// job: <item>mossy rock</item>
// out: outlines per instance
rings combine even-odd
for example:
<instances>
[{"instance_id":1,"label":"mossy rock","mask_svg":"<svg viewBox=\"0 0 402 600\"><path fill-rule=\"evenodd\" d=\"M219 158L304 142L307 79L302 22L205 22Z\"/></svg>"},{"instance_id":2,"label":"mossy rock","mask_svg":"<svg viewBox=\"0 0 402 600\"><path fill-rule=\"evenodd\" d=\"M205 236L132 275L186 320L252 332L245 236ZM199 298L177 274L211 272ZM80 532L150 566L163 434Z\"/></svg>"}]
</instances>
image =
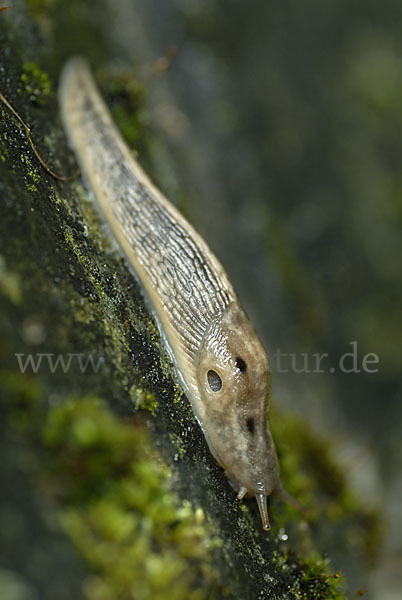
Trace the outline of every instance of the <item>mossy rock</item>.
<instances>
[{"instance_id":1,"label":"mossy rock","mask_svg":"<svg viewBox=\"0 0 402 600\"><path fill-rule=\"evenodd\" d=\"M34 510L38 539L51 539L57 548L65 548L55 563L33 573L28 563L33 551L31 523L21 530L9 557L0 550L0 579L42 598L55 597L51 579L58 582L57 597L96 600L179 598L342 599L339 580L314 546L306 520L274 499L271 503L273 528L269 535L262 531L255 502L239 504L227 479L210 454L188 402L179 387L155 323L144 302L140 288L93 205L80 179L68 184L56 181L41 168L22 130L5 106L0 107L1 206L0 237L1 378L5 451L15 453L15 479L21 491L17 514L28 515ZM39 51L46 27L42 24L60 9L57 2L30 2L31 14L21 2L15 8L17 28L10 16L1 26L0 68L7 74L2 91L29 126L40 153L59 173L73 172L75 166L60 124L55 93L58 84L46 71L57 73L53 36L49 33L45 50ZM308 501L325 481L332 466L322 445L309 434L308 442L323 451L323 471L299 475L299 450L304 446L303 425L291 423L280 415L275 415L280 454L284 465L284 483L292 493L300 493ZM106 92L116 100L118 122L131 124L123 133L153 160L141 101L147 90L119 75ZM95 355L103 359L99 369L84 369L73 359L67 372L45 358L36 370L29 367L22 373L15 354L36 359L40 355ZM339 502L342 517L358 514L362 508L343 491L338 497L328 491L327 503ZM76 14L65 20L64 41L76 32ZM340 519L329 511L314 516L317 527L326 527L328 518ZM10 509L11 496L4 499L2 516ZM0 535L7 537L11 524L3 522ZM10 482L13 472L7 471L2 478ZM299 435L297 447L289 441ZM40 65L32 58L41 55ZM20 560L23 545L25 560Z\"/></svg>"}]
</instances>

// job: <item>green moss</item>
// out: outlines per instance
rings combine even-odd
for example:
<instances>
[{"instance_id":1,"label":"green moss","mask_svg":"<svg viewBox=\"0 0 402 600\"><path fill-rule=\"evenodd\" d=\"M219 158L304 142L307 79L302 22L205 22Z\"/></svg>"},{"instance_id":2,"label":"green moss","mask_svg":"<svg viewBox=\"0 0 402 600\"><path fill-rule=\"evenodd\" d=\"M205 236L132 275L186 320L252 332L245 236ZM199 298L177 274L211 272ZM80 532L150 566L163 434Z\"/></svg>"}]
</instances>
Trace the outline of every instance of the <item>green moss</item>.
<instances>
[{"instance_id":1,"label":"green moss","mask_svg":"<svg viewBox=\"0 0 402 600\"><path fill-rule=\"evenodd\" d=\"M174 388L173 403L177 403L183 400L184 395L183 391L180 386L176 383Z\"/></svg>"},{"instance_id":2,"label":"green moss","mask_svg":"<svg viewBox=\"0 0 402 600\"><path fill-rule=\"evenodd\" d=\"M20 304L22 295L21 290L20 281L17 275L13 273L8 273L4 259L0 254L0 293L10 300L13 304L17 305Z\"/></svg>"},{"instance_id":3,"label":"green moss","mask_svg":"<svg viewBox=\"0 0 402 600\"><path fill-rule=\"evenodd\" d=\"M122 425L97 398L86 397L68 400L50 412L43 429L42 438L52 482L62 502L60 514L62 525L91 569L92 575L85 583L85 595L89 600L145 598L199 599L210 596L217 583L216 575L211 565L211 550L217 543L190 504L179 502L170 489L168 470L151 450L147 430L133 422Z\"/></svg>"},{"instance_id":4,"label":"green moss","mask_svg":"<svg viewBox=\"0 0 402 600\"><path fill-rule=\"evenodd\" d=\"M132 386L129 393L134 405L137 410L144 410L150 412L154 417L158 406L158 401L153 393L142 390L136 386Z\"/></svg>"},{"instance_id":5,"label":"green moss","mask_svg":"<svg viewBox=\"0 0 402 600\"><path fill-rule=\"evenodd\" d=\"M275 438L281 465L281 474L284 487L308 509L308 521L313 528L324 523L327 537L337 540L336 547L356 551L364 556L369 563L374 561L381 545L382 523L378 511L369 507L352 493L345 473L334 459L330 441L317 436L306 422L300 418L289 414L283 414L275 412L272 419L272 430ZM295 517L300 521L303 517L291 506L285 504L276 519L276 526L280 528L294 521Z\"/></svg>"},{"instance_id":6,"label":"green moss","mask_svg":"<svg viewBox=\"0 0 402 600\"><path fill-rule=\"evenodd\" d=\"M23 85L23 90L28 94L29 98L32 102L41 106L45 106L48 102L52 89L51 82L47 73L41 70L35 62L28 62L23 64L20 80Z\"/></svg>"},{"instance_id":7,"label":"green moss","mask_svg":"<svg viewBox=\"0 0 402 600\"><path fill-rule=\"evenodd\" d=\"M38 189L36 184L40 182L41 178L40 171L38 167L33 164L28 154L20 154L20 160L26 167L26 174L30 180L25 179L26 189L31 192L37 192Z\"/></svg>"},{"instance_id":8,"label":"green moss","mask_svg":"<svg viewBox=\"0 0 402 600\"><path fill-rule=\"evenodd\" d=\"M56 2L55 0L26 0L26 2L30 7L32 10L37 11L46 11L50 10L55 6Z\"/></svg>"},{"instance_id":9,"label":"green moss","mask_svg":"<svg viewBox=\"0 0 402 600\"><path fill-rule=\"evenodd\" d=\"M56 515L62 527L87 565L89 573L83 583L83 596L89 600L145 599L200 600L204 598L221 598L223 594L212 560L213 552L221 544L211 531L201 507L194 509L188 501L180 502L172 490L170 471L151 448L148 431L140 422L133 420L121 423L97 397L68 398L49 410L43 401L43 390L37 380L9 371L0 371L0 382L9 426L24 439L24 445L30 457L29 464L35 466L43 493L57 501Z\"/></svg>"},{"instance_id":10,"label":"green moss","mask_svg":"<svg viewBox=\"0 0 402 600\"><path fill-rule=\"evenodd\" d=\"M130 348L125 330L124 323L118 321L117 314L119 308L116 304L116 290L111 291L111 278L105 275L94 262L93 250L84 244L82 234L77 235L69 226L65 226L63 233L65 241L77 263L77 270L81 270L91 287L92 292L87 297L71 295L70 306L76 321L88 325L98 321L102 322L103 329L105 336L106 353L110 364L120 371L120 382L126 389L130 382L130 374L127 368L129 364Z\"/></svg>"},{"instance_id":11,"label":"green moss","mask_svg":"<svg viewBox=\"0 0 402 600\"><path fill-rule=\"evenodd\" d=\"M23 154L21 154L20 158L21 162L27 166L27 173L32 180L33 182L38 183L41 179L40 173L38 167L32 165L32 163L30 159L27 155Z\"/></svg>"},{"instance_id":12,"label":"green moss","mask_svg":"<svg viewBox=\"0 0 402 600\"><path fill-rule=\"evenodd\" d=\"M0 153L0 159L2 163L6 162L9 156L9 153L7 149L5 148L3 148ZM2 115L4 114L2 111Z\"/></svg>"},{"instance_id":13,"label":"green moss","mask_svg":"<svg viewBox=\"0 0 402 600\"><path fill-rule=\"evenodd\" d=\"M292 582L288 589L291 598L298 600L323 600L324 598L328 600L344 600L345 596L340 587L341 578L338 574L330 573L329 568L329 561L323 558L316 553L312 553L308 556L304 556L302 560L292 553L285 550L284 552L274 551L273 556L273 560L287 577Z\"/></svg>"},{"instance_id":14,"label":"green moss","mask_svg":"<svg viewBox=\"0 0 402 600\"><path fill-rule=\"evenodd\" d=\"M123 136L135 155L140 157L142 161L147 159L149 153L150 131L147 131L147 114L144 108L145 102L145 88L137 73L129 69L118 72L105 71L100 73L99 80L103 96L107 103L113 118Z\"/></svg>"},{"instance_id":15,"label":"green moss","mask_svg":"<svg viewBox=\"0 0 402 600\"><path fill-rule=\"evenodd\" d=\"M182 460L186 454L186 448L185 443L184 443L182 438L178 435L170 432L169 437L170 439L175 448L179 451L175 454L174 459L177 460L179 459Z\"/></svg>"}]
</instances>

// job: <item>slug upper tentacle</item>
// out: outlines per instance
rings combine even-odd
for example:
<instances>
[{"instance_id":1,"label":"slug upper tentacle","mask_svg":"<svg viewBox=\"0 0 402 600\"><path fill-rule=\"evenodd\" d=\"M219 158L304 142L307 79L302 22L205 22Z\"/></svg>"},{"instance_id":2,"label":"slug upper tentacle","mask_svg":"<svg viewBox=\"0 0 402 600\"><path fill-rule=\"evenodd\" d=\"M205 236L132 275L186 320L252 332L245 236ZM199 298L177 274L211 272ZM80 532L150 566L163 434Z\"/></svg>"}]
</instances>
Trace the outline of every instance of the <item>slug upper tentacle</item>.
<instances>
[{"instance_id":1,"label":"slug upper tentacle","mask_svg":"<svg viewBox=\"0 0 402 600\"><path fill-rule=\"evenodd\" d=\"M94 82L87 64L83 59L70 59L63 71L59 89L59 98L63 122L83 172L114 234L147 293L172 354L181 380L213 455L231 479L237 481L240 500L248 493L255 495L265 531L269 529L266 496L280 489L278 461L268 422L270 375L266 354L231 285L224 270L204 241L184 218L150 181L133 157L115 126Z\"/></svg>"}]
</instances>

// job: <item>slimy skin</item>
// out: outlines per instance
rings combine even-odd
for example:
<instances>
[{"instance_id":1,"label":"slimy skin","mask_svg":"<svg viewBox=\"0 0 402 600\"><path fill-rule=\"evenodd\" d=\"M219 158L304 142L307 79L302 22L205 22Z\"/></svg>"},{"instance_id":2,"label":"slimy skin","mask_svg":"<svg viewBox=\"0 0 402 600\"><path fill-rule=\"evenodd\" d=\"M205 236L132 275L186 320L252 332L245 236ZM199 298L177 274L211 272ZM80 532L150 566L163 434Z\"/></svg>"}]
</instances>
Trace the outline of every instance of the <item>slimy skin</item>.
<instances>
[{"instance_id":1,"label":"slimy skin","mask_svg":"<svg viewBox=\"0 0 402 600\"><path fill-rule=\"evenodd\" d=\"M249 493L256 497L264 529L269 531L266 497L273 492L281 492L278 461L268 422L270 375L266 354L231 285L224 270L204 241L184 218L150 181L133 157L115 126L94 82L87 63L83 59L75 58L68 61L62 73L59 89L59 98L62 120L83 172L108 223L145 290L174 360L177 372L214 457L237 487L239 500Z\"/></svg>"}]
</instances>

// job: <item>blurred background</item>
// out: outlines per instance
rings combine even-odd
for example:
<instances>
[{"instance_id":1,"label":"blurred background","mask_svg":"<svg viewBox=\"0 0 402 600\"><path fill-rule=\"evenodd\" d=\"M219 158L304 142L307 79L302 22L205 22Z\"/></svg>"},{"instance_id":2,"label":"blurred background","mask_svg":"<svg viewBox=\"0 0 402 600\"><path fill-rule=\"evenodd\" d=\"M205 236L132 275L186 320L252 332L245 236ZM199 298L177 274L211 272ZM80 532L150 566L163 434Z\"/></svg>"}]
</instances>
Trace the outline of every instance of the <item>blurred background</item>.
<instances>
[{"instance_id":1,"label":"blurred background","mask_svg":"<svg viewBox=\"0 0 402 600\"><path fill-rule=\"evenodd\" d=\"M378 600L400 599L402 588L402 492L401 312L402 270L402 4L396 0L351 3L341 0L228 1L184 0L109 1L107 29L115 59L146 65L173 44L179 51L169 72L153 81L150 90L149 120L158 135L156 170L165 193L175 201L212 247L226 268L269 353L273 375L273 403L306 416L316 431L329 436L357 494L384 514L387 529L376 567L357 574L354 556L339 556L337 565L362 587ZM303 354L328 353L321 366L322 373L294 373L290 356L282 358L279 371L275 354L295 354L293 366L305 371ZM339 357L356 349L357 363L345 358L346 374L339 369ZM362 360L369 352L378 356L378 363L366 363L373 372L364 371Z\"/></svg>"},{"instance_id":2,"label":"blurred background","mask_svg":"<svg viewBox=\"0 0 402 600\"><path fill-rule=\"evenodd\" d=\"M152 133L152 167L157 183L204 237L226 269L269 354L273 376L273 403L281 409L301 414L333 446L336 459L345 467L356 495L384 515L386 530L375 566L365 564L352 553L338 555L329 538L325 543L335 569L345 571L352 589L367 589L374 600L400 600L402 588L402 404L401 400L402 284L402 4L396 0L347 2L343 0L252 0L103 0L99 2L72 1L63 5L50 28L46 11L56 2L42 2L42 16L36 24L45 36L63 37L63 18L78 22L76 39L64 40L55 52L54 61L58 68L71 53L88 53L90 35L93 63L142 72L147 86L147 126ZM170 48L178 50L170 68L160 75L152 75L150 66ZM314 354L326 354L317 373ZM343 363L349 372L339 368L341 356L353 352Z\"/></svg>"}]
</instances>

